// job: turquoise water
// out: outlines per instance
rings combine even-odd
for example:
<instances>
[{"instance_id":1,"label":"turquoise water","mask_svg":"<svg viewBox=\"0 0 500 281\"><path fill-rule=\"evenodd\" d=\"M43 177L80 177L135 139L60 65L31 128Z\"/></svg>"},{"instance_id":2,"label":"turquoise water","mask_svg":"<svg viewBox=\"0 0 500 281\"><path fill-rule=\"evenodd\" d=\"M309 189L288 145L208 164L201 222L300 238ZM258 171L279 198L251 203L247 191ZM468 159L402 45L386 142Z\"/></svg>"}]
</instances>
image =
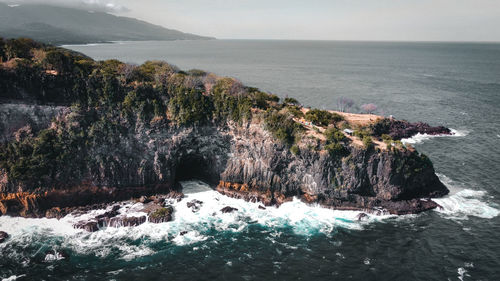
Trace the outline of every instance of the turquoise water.
<instances>
[{"instance_id":1,"label":"turquoise water","mask_svg":"<svg viewBox=\"0 0 500 281\"><path fill-rule=\"evenodd\" d=\"M255 86L283 97L287 95L298 99L306 105L335 110L337 99L342 96L351 97L356 103L355 111L364 103L378 104L378 113L412 121L424 121L453 128L459 133L453 137L418 137L411 140L419 150L430 156L441 179L452 191L449 197L438 200L445 209L417 215L398 217L372 217L366 222L356 222L354 212L336 212L293 202L278 209L259 210L258 206L224 197L202 188L194 189L190 198L200 196L205 203L198 214L184 208L186 202L180 202L173 222L158 225L146 224L135 228L107 229L91 235L73 230L70 223L73 218L65 218L60 222L49 220L29 220L0 217L0 228L12 232L13 237L1 245L0 277L30 280L286 280L294 279L315 280L347 279L352 280L499 280L500 273L500 138L500 44L424 43L391 43L217 40L211 41L140 42L70 47L97 59L116 58L127 62L138 63L151 59L165 60L184 69L196 68L236 77L248 85ZM69 252L70 258L56 261L46 260L49 248ZM223 203L239 208L234 214L219 214Z\"/></svg>"}]
</instances>

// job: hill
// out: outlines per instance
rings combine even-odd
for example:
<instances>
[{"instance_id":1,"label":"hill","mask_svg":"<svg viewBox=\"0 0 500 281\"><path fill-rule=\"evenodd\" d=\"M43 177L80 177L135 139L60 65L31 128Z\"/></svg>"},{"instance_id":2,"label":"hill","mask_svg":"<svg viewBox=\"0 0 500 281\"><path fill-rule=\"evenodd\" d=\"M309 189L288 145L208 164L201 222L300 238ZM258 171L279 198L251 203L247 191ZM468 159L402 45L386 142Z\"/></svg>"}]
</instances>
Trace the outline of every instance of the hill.
<instances>
[{"instance_id":1,"label":"hill","mask_svg":"<svg viewBox=\"0 0 500 281\"><path fill-rule=\"evenodd\" d=\"M28 5L10 6L0 2L0 37L9 38L27 37L50 44L72 44L120 41L159 40L204 40L213 38L205 37L169 29L132 18L117 16L102 12L95 12L72 8L30 4Z\"/></svg>"}]
</instances>

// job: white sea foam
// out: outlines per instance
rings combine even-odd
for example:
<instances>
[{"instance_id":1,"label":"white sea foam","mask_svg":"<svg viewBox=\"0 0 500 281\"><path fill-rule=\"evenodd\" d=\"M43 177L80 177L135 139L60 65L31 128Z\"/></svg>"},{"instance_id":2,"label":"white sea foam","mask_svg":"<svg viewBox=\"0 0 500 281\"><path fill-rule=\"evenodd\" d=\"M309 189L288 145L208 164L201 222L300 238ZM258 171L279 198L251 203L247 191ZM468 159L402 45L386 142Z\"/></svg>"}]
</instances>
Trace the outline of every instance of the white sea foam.
<instances>
[{"instance_id":1,"label":"white sea foam","mask_svg":"<svg viewBox=\"0 0 500 281\"><path fill-rule=\"evenodd\" d=\"M418 144L423 142L432 138L443 137L463 137L468 135L469 131L465 130L461 130L451 129L450 127L451 135L446 135L440 134L442 135L436 135L422 134L418 133L412 137L411 138L407 138L401 139L402 142L406 144Z\"/></svg>"},{"instance_id":2,"label":"white sea foam","mask_svg":"<svg viewBox=\"0 0 500 281\"><path fill-rule=\"evenodd\" d=\"M21 278L27 275L24 274L22 275L17 275L19 276L14 275L7 278L3 278L2 281L13 281L19 279L17 278Z\"/></svg>"},{"instance_id":3,"label":"white sea foam","mask_svg":"<svg viewBox=\"0 0 500 281\"><path fill-rule=\"evenodd\" d=\"M358 221L357 216L361 212L353 211L341 211L328 209L317 206L310 206L297 199L283 204L279 208L275 207L259 208L260 203L253 203L225 196L209 188L206 184L195 181L183 182L185 198L179 202L172 202L175 211L173 221L157 224L147 222L135 227L104 228L94 233L73 229L72 225L78 221L91 218L107 210L95 210L79 216L69 215L60 220L54 219L35 219L15 218L4 216L0 218L0 228L13 235L6 243L10 243L16 239L23 239L23 244L31 242L25 240L34 239L39 234L62 237L55 247L62 247L82 254L95 255L99 257L105 257L118 254L121 259L128 260L143 256L151 255L153 251L151 247L152 243L172 243L179 246L194 244L202 241L211 240L210 232L214 230L219 231L239 232L244 231L252 225L257 224L275 229L270 235L280 235L280 228L290 228L299 235L309 235L320 232L331 235L336 228L345 228L360 230L367 224L393 216L383 216L369 215L366 220ZM140 203L127 202L122 204L119 212L128 216L145 215L139 211L144 206ZM195 199L204 202L196 213L188 207L186 203ZM231 213L223 213L219 210L227 206L239 209ZM129 243L140 239L141 243Z\"/></svg>"},{"instance_id":4,"label":"white sea foam","mask_svg":"<svg viewBox=\"0 0 500 281\"><path fill-rule=\"evenodd\" d=\"M447 177L443 175L438 174L441 180L450 190L450 194L444 197L431 199L443 207L434 209L447 218L462 220L466 220L471 216L489 219L496 217L500 214L500 210L493 204L489 203L490 198L486 192L481 190L476 190L460 187Z\"/></svg>"}]
</instances>

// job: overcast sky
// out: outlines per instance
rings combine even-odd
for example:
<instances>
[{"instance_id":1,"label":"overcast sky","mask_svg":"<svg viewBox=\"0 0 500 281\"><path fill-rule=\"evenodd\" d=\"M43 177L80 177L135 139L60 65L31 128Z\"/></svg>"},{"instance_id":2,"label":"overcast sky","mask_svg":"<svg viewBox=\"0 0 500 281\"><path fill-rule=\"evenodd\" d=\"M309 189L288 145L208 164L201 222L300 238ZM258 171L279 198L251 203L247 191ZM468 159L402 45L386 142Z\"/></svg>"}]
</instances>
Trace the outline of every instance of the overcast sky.
<instances>
[{"instance_id":1,"label":"overcast sky","mask_svg":"<svg viewBox=\"0 0 500 281\"><path fill-rule=\"evenodd\" d=\"M134 17L167 27L187 32L221 38L256 39L303 39L336 40L461 41L500 41L500 0L42 0L27 0L23 2L49 2L67 5L89 6L119 15Z\"/></svg>"}]
</instances>

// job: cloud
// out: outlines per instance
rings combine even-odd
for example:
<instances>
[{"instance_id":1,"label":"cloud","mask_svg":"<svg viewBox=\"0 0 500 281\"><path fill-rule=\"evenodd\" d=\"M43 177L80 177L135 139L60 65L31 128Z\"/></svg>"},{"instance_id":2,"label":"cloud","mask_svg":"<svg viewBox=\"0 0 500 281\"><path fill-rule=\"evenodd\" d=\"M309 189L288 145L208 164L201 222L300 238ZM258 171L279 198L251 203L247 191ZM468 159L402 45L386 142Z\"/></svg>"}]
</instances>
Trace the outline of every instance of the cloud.
<instances>
[{"instance_id":1,"label":"cloud","mask_svg":"<svg viewBox=\"0 0 500 281\"><path fill-rule=\"evenodd\" d=\"M130 11L127 7L117 4L113 1L105 0L0 0L2 2L15 5L20 4L37 4L50 5L64 7L76 8L85 10L94 11L114 13L122 13Z\"/></svg>"}]
</instances>

